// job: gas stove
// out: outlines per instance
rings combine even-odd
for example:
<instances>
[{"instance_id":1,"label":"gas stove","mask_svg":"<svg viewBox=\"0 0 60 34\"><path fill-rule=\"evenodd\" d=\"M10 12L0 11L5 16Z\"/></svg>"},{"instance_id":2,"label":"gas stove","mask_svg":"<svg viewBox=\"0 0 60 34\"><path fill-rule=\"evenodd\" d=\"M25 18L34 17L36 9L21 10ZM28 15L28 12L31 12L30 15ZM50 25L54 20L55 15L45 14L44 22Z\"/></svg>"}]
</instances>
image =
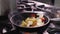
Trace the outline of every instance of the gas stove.
<instances>
[{"instance_id":1,"label":"gas stove","mask_svg":"<svg viewBox=\"0 0 60 34\"><path fill-rule=\"evenodd\" d=\"M33 34L60 34L60 22L51 22L47 29L42 33L38 32L24 32L17 30L15 26L10 23L9 18L8 20L2 21L0 22L2 23L0 29L0 33L3 34L28 34L26 33ZM14 14L15 14L15 13L14 12ZM57 17L58 17L58 16L57 15Z\"/></svg>"},{"instance_id":2,"label":"gas stove","mask_svg":"<svg viewBox=\"0 0 60 34\"><path fill-rule=\"evenodd\" d=\"M1 24L2 26L0 27L0 32L1 34L60 34L60 24L59 24L60 22L51 22L50 25L48 27L43 33L40 33L40 32L23 32L16 29L16 27L14 25L10 23L9 19L1 22L2 24ZM44 4L44 3L39 3L39 2L36 2L34 1L35 3L38 3L38 4L43 4L43 5L39 5L35 7L35 8L37 7L37 8L39 8L39 9L34 9L34 11L41 11L41 10L49 11L50 12L52 11L52 13L55 13L57 15L57 17L60 17L60 9L57 9L57 8L53 8L54 7L47 4ZM22 8L24 5L22 6L19 5L19 6L17 6L17 9L19 9L18 11L20 11L20 9L23 10L23 8ZM11 17L13 15L17 13L15 11L13 12L12 10L11 15L9 17ZM25 7L24 10L29 8L30 9L32 10L31 8L28 7L28 8ZM19 4L20 2L18 3ZM30 11L30 10L29 10ZM14 13L15 12L15 13ZM3 23L2 23L3 22Z\"/></svg>"},{"instance_id":3,"label":"gas stove","mask_svg":"<svg viewBox=\"0 0 60 34\"><path fill-rule=\"evenodd\" d=\"M33 33L29 32L24 32L17 30L8 20L8 24L5 24L3 28L1 30L3 31L0 33L7 34L42 34L39 32L31 32ZM56 23L55 25L56 22L51 22L49 26L43 33L44 34L60 34L60 28ZM7 22L7 21L6 20L6 22ZM59 22L57 22L57 23L58 23Z\"/></svg>"}]
</instances>

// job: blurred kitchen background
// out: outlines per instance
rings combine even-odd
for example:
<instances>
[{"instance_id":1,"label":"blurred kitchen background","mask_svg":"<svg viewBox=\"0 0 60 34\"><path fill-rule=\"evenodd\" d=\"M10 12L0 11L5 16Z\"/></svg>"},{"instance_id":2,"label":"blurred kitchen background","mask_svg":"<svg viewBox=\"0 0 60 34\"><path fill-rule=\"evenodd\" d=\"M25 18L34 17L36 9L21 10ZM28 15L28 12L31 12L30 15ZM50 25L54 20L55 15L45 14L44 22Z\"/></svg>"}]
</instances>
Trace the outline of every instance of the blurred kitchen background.
<instances>
[{"instance_id":1,"label":"blurred kitchen background","mask_svg":"<svg viewBox=\"0 0 60 34\"><path fill-rule=\"evenodd\" d=\"M16 9L16 1L18 0L0 0L0 16L4 16L6 12L11 11L15 9ZM59 7L60 7L60 0L33 0L36 1L41 2L53 5ZM24 0L26 1L28 0Z\"/></svg>"}]
</instances>

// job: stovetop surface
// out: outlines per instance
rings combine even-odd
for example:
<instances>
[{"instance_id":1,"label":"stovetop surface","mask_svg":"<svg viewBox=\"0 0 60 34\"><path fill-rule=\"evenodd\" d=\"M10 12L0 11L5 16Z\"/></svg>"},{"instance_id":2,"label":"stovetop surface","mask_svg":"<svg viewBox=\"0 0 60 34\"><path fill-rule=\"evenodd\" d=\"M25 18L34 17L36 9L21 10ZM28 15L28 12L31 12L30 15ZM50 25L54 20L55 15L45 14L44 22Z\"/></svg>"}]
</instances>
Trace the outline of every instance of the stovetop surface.
<instances>
[{"instance_id":1,"label":"stovetop surface","mask_svg":"<svg viewBox=\"0 0 60 34\"><path fill-rule=\"evenodd\" d=\"M9 20L5 20L4 23L2 20L0 28L0 33L3 32L1 33L8 34L22 34L24 32L19 31L18 32L12 24L11 26L11 22L10 24ZM50 25L46 30L44 33L45 34L60 34L60 25L59 25L54 22L50 23ZM8 24L4 24L7 23L8 22ZM39 31L38 34L40 34ZM35 33L36 33L36 32L35 31ZM32 33L31 32L31 34L32 34Z\"/></svg>"}]
</instances>

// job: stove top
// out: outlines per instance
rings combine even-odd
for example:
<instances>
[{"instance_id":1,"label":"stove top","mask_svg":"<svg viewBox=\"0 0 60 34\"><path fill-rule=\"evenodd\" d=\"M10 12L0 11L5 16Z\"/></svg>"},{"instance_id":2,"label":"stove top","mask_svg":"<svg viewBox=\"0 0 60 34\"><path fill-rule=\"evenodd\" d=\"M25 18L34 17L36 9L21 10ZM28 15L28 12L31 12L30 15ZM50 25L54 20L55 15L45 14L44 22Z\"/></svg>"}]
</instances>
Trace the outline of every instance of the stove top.
<instances>
[{"instance_id":1,"label":"stove top","mask_svg":"<svg viewBox=\"0 0 60 34\"><path fill-rule=\"evenodd\" d=\"M2 21L1 24L0 30L0 34L22 34L26 33L26 34L29 32L25 32L19 31L15 28L17 27L13 27L15 26L11 24L9 20L4 20L6 21ZM60 22L51 22L49 26L46 30L46 31L42 33L43 34L60 34ZM38 6L39 9L36 10L35 8L35 11L40 11L41 8L41 10L52 11L54 13L56 13L57 17L60 17L59 13L60 15L60 9L49 7L43 7L42 9L40 5L40 9ZM28 33L30 34L42 34L40 32L32 32L34 33ZM16 13L10 15L10 17L15 14ZM18 7L19 9L21 8L19 7ZM10 12L12 13L14 12ZM42 4L42 6L43 6L43 5ZM56 9L57 9L57 10L56 11Z\"/></svg>"},{"instance_id":2,"label":"stove top","mask_svg":"<svg viewBox=\"0 0 60 34\"><path fill-rule=\"evenodd\" d=\"M10 22L11 21L5 22L9 24L4 24L4 27L0 29L3 34L23 34L27 33L31 34L42 34L40 32L34 32L32 33L19 31L16 29L17 28L13 26ZM60 34L60 22L51 22L49 26L46 30L46 31L42 33L43 34ZM54 14L54 11L57 15L57 13L59 13L59 12L60 11L52 8L50 8L46 7L48 8L44 8L48 11L49 8L49 10L52 9L51 10ZM59 16L56 17L59 17L60 16L59 14L58 14ZM11 17L13 14L10 16ZM59 11L57 12L55 11L57 11ZM35 11L36 11L36 10L35 9ZM14 14L15 14L15 13L14 12Z\"/></svg>"},{"instance_id":3,"label":"stove top","mask_svg":"<svg viewBox=\"0 0 60 34\"><path fill-rule=\"evenodd\" d=\"M28 34L26 33L33 34L42 34L39 32L32 32L32 33L19 31L8 21L8 24L3 24L5 25L1 24L4 26L0 29L1 31L0 32L4 34ZM60 26L59 28L60 25L58 25L54 22L53 22L51 23L50 24L48 28L47 28L45 32L42 33L44 34L60 34ZM6 20L5 22L7 22ZM57 23L58 23L58 22L57 21Z\"/></svg>"}]
</instances>

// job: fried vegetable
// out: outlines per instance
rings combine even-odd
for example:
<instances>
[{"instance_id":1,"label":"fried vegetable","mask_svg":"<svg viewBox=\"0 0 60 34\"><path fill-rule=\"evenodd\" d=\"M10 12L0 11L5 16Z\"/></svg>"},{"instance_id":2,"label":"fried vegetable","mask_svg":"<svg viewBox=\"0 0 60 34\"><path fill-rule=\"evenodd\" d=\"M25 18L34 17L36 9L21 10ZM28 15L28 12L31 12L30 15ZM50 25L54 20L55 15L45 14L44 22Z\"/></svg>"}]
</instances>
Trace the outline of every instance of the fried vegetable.
<instances>
[{"instance_id":1,"label":"fried vegetable","mask_svg":"<svg viewBox=\"0 0 60 34\"><path fill-rule=\"evenodd\" d=\"M45 18L44 18L42 14L42 16L38 14L40 16L36 18L34 17L35 15L33 17L29 17L25 19L25 22L23 19L21 26L24 27L39 27L44 25L44 22Z\"/></svg>"},{"instance_id":2,"label":"fried vegetable","mask_svg":"<svg viewBox=\"0 0 60 34\"><path fill-rule=\"evenodd\" d=\"M27 23L24 21L23 20L21 26L23 27L27 26Z\"/></svg>"}]
</instances>

